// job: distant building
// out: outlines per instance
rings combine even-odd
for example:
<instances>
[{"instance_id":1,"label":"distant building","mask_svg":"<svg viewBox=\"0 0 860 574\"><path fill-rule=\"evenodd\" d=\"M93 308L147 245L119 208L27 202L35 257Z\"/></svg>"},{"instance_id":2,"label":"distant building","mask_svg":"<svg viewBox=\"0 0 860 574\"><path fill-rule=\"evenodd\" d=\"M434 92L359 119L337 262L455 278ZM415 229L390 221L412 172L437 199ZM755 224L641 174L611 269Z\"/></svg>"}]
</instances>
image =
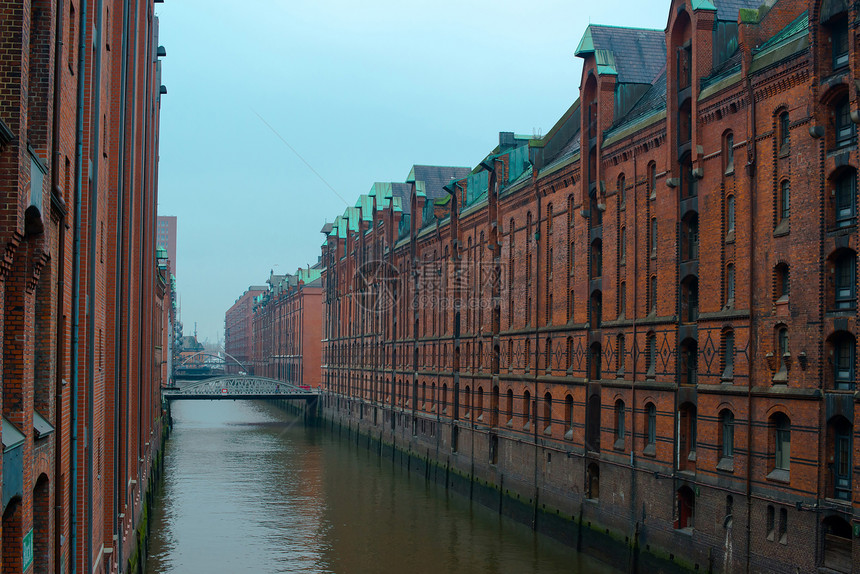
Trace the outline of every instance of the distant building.
<instances>
[{"instance_id":1,"label":"distant building","mask_svg":"<svg viewBox=\"0 0 860 574\"><path fill-rule=\"evenodd\" d=\"M256 297L268 290L268 286L251 286L238 298L234 304L225 314L225 336L226 372L234 374L249 370L246 366L251 358L252 344L252 334L253 302Z\"/></svg>"},{"instance_id":2,"label":"distant building","mask_svg":"<svg viewBox=\"0 0 860 574\"><path fill-rule=\"evenodd\" d=\"M176 263L177 221L177 216L163 216L159 215L157 218L156 241L156 247L164 247L167 251L171 272L176 276Z\"/></svg>"}]
</instances>

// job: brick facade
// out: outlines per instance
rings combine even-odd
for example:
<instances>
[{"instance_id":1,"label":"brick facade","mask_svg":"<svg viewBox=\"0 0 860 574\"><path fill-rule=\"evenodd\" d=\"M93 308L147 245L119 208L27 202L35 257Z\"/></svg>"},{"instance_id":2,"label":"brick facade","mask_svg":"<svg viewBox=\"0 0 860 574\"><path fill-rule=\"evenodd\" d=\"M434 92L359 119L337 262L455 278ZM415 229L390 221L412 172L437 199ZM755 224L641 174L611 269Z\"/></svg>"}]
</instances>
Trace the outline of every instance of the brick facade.
<instances>
[{"instance_id":1,"label":"brick facade","mask_svg":"<svg viewBox=\"0 0 860 574\"><path fill-rule=\"evenodd\" d=\"M248 372L253 350L253 304L255 298L266 291L268 287L258 286L252 286L243 293L225 314L225 352L227 356L226 372L235 374L242 371Z\"/></svg>"},{"instance_id":2,"label":"brick facade","mask_svg":"<svg viewBox=\"0 0 860 574\"><path fill-rule=\"evenodd\" d=\"M503 485L508 495L528 498L536 515L556 510L582 529L613 533L614 539L681 565L716 571L812 571L820 565L848 573L860 563L860 436L856 430L857 242L857 57L856 10L851 3L779 0L759 9L758 2L672 0L665 31L588 26L576 53L584 60L580 96L546 137L531 140L502 132L498 146L472 171L437 167L433 181L417 165L405 183L376 184L328 228L322 252L324 309L322 381L325 413L366 433L451 467L484 484Z\"/></svg>"},{"instance_id":3,"label":"brick facade","mask_svg":"<svg viewBox=\"0 0 860 574\"><path fill-rule=\"evenodd\" d=\"M137 529L161 433L159 386L163 377L160 350L166 348L170 307L169 281L157 271L154 245L161 63L154 58L158 27L152 1L124 14L124 3L111 0L88 2L86 10L75 0L25 0L0 4L0 169L0 237L4 253L0 270L0 295L2 303L3 459L2 572L48 572L69 571L113 572L137 552ZM24 570L23 542L32 531L33 562Z\"/></svg>"}]
</instances>

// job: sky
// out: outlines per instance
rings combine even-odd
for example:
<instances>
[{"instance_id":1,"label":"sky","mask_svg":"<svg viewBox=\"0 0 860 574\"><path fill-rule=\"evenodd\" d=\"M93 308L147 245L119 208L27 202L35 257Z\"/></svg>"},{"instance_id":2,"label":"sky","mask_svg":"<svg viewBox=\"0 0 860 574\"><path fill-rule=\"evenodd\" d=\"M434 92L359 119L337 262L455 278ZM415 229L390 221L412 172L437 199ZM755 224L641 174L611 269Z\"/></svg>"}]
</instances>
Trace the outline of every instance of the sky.
<instances>
[{"instance_id":1,"label":"sky","mask_svg":"<svg viewBox=\"0 0 860 574\"><path fill-rule=\"evenodd\" d=\"M264 285L269 273L284 274L317 262L324 237L319 231L378 181L404 182L413 164L473 167L498 144L500 130L530 135L546 134L578 96L582 61L573 55L588 23L665 29L669 1L495 0L426 1L254 0L239 3L220 0L168 0L158 6L160 44L166 47L162 79L169 93L162 98L158 214L178 216L176 273L184 332L213 342L223 338L224 314L250 285Z\"/></svg>"}]
</instances>

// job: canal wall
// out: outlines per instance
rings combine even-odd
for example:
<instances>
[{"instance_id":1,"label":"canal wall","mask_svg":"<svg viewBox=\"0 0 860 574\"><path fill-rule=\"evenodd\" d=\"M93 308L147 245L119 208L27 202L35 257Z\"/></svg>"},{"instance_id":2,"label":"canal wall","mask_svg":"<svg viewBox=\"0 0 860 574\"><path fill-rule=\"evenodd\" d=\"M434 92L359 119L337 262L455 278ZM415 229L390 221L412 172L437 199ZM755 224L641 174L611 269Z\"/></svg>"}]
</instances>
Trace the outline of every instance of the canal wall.
<instances>
[{"instance_id":1,"label":"canal wall","mask_svg":"<svg viewBox=\"0 0 860 574\"><path fill-rule=\"evenodd\" d=\"M123 572L130 574L144 574L151 532L151 517L155 498L163 484L164 446L169 438L172 424L169 408L162 418L161 433L152 440L158 447L151 450L152 454L144 461L146 470L142 475L145 485L142 489L142 496L135 499L135 516L131 522L135 525L131 532L127 532L123 539L123 558L125 565Z\"/></svg>"},{"instance_id":2,"label":"canal wall","mask_svg":"<svg viewBox=\"0 0 860 574\"><path fill-rule=\"evenodd\" d=\"M409 473L526 525L569 546L618 568L632 572L672 574L695 571L718 572L713 559L700 563L651 539L647 530L630 517L604 513L599 506L599 497L615 497L611 483L607 481L596 498L588 498L573 488L572 461L568 456L542 444L538 436L532 441L497 433L482 432L468 424L422 419L411 423L409 413L377 410L325 395L317 405L296 404L286 401L275 401L285 410L304 419L306 424L319 426L341 440L353 442L406 469ZM689 543L675 547L684 551L689 550Z\"/></svg>"}]
</instances>

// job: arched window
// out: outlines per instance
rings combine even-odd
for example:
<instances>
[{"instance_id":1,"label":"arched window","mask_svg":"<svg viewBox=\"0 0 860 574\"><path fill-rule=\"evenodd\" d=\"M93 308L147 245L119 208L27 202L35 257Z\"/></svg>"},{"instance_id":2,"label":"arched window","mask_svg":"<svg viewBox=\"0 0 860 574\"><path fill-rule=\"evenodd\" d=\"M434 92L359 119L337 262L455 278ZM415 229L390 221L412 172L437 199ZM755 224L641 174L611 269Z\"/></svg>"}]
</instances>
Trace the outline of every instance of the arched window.
<instances>
[{"instance_id":1,"label":"arched window","mask_svg":"<svg viewBox=\"0 0 860 574\"><path fill-rule=\"evenodd\" d=\"M726 279L725 306L730 307L733 305L735 297L735 266L730 262L726 267Z\"/></svg>"},{"instance_id":2,"label":"arched window","mask_svg":"<svg viewBox=\"0 0 860 574\"><path fill-rule=\"evenodd\" d=\"M726 175L734 172L734 138L732 132L727 132L725 136L723 153L724 157L724 167Z\"/></svg>"},{"instance_id":3,"label":"arched window","mask_svg":"<svg viewBox=\"0 0 860 574\"><path fill-rule=\"evenodd\" d=\"M729 195L726 200L726 229L727 233L733 233L735 230L735 195Z\"/></svg>"},{"instance_id":4,"label":"arched window","mask_svg":"<svg viewBox=\"0 0 860 574\"><path fill-rule=\"evenodd\" d=\"M657 235L658 231L657 220L656 218L652 218L650 222L649 243L649 248L651 257L655 258L657 254Z\"/></svg>"},{"instance_id":5,"label":"arched window","mask_svg":"<svg viewBox=\"0 0 860 574\"><path fill-rule=\"evenodd\" d=\"M691 337L683 340L680 347L679 376L681 385L695 385L697 380L697 360L698 356L697 341Z\"/></svg>"},{"instance_id":6,"label":"arched window","mask_svg":"<svg viewBox=\"0 0 860 574\"><path fill-rule=\"evenodd\" d=\"M774 471L782 471L787 472L790 470L791 438L791 427L789 418L783 413L777 412L770 417L769 424L771 430L772 442L772 467Z\"/></svg>"},{"instance_id":7,"label":"arched window","mask_svg":"<svg viewBox=\"0 0 860 574\"><path fill-rule=\"evenodd\" d=\"M856 308L856 256L854 252L849 249L839 249L830 259L830 263L832 267L833 291L832 309L839 310L847 310Z\"/></svg>"},{"instance_id":8,"label":"arched window","mask_svg":"<svg viewBox=\"0 0 860 574\"><path fill-rule=\"evenodd\" d=\"M695 493L687 486L682 486L677 493L678 506L676 528L681 529L690 528L694 528L695 504Z\"/></svg>"},{"instance_id":9,"label":"arched window","mask_svg":"<svg viewBox=\"0 0 860 574\"><path fill-rule=\"evenodd\" d=\"M828 351L833 387L838 390L853 390L855 381L855 354L856 344L854 335L846 331L839 331L828 337L826 346Z\"/></svg>"},{"instance_id":10,"label":"arched window","mask_svg":"<svg viewBox=\"0 0 860 574\"><path fill-rule=\"evenodd\" d=\"M471 392L470 386L466 385L464 391L464 418L470 418L471 414L472 393Z\"/></svg>"},{"instance_id":11,"label":"arched window","mask_svg":"<svg viewBox=\"0 0 860 574\"><path fill-rule=\"evenodd\" d=\"M734 332L730 329L723 332L722 353L722 358L723 368L721 378L725 381L731 381L733 376L735 345L735 339Z\"/></svg>"},{"instance_id":12,"label":"arched window","mask_svg":"<svg viewBox=\"0 0 860 574\"><path fill-rule=\"evenodd\" d=\"M543 433L546 435L550 435L552 431L551 427L552 425L552 396L550 392L546 392L544 396L544 403L543 426L544 424Z\"/></svg>"},{"instance_id":13,"label":"arched window","mask_svg":"<svg viewBox=\"0 0 860 574\"><path fill-rule=\"evenodd\" d=\"M589 356L590 376L590 380L595 381L601 380L601 358L602 360L601 345L598 341L591 344Z\"/></svg>"},{"instance_id":14,"label":"arched window","mask_svg":"<svg viewBox=\"0 0 860 574\"><path fill-rule=\"evenodd\" d=\"M656 450L656 441L657 427L656 408L654 404L649 402L646 406L646 425L645 448L645 454L655 454Z\"/></svg>"},{"instance_id":15,"label":"arched window","mask_svg":"<svg viewBox=\"0 0 860 574\"><path fill-rule=\"evenodd\" d=\"M827 423L827 460L831 475L828 479L830 494L834 498L844 500L851 500L852 464L852 424L844 417L838 414Z\"/></svg>"},{"instance_id":16,"label":"arched window","mask_svg":"<svg viewBox=\"0 0 860 574\"><path fill-rule=\"evenodd\" d=\"M477 391L475 408L476 420L481 421L483 420L483 394L484 396L483 388L479 387Z\"/></svg>"},{"instance_id":17,"label":"arched window","mask_svg":"<svg viewBox=\"0 0 860 574\"><path fill-rule=\"evenodd\" d=\"M656 199L656 181L657 175L656 166L655 162L650 162L648 166L648 190L650 199Z\"/></svg>"},{"instance_id":18,"label":"arched window","mask_svg":"<svg viewBox=\"0 0 860 574\"><path fill-rule=\"evenodd\" d=\"M593 329L599 329L602 323L602 295L601 291L597 290L592 293L591 300L591 325Z\"/></svg>"},{"instance_id":19,"label":"arched window","mask_svg":"<svg viewBox=\"0 0 860 574\"><path fill-rule=\"evenodd\" d=\"M850 105L848 93L846 92L833 102L833 118L835 137L835 146L839 148L853 144L856 134L856 128L850 117Z\"/></svg>"},{"instance_id":20,"label":"arched window","mask_svg":"<svg viewBox=\"0 0 860 574\"><path fill-rule=\"evenodd\" d=\"M654 379L656 370L656 334L652 331L646 335L646 376Z\"/></svg>"},{"instance_id":21,"label":"arched window","mask_svg":"<svg viewBox=\"0 0 860 574\"><path fill-rule=\"evenodd\" d=\"M729 459L733 459L734 451L734 415L730 410L725 409L720 412L720 417L719 421L720 427L720 435L719 433L720 442L721 458L724 460Z\"/></svg>"},{"instance_id":22,"label":"arched window","mask_svg":"<svg viewBox=\"0 0 860 574\"><path fill-rule=\"evenodd\" d=\"M683 219L681 225L681 257L683 261L697 260L699 257L699 226L698 215L694 212L690 212Z\"/></svg>"},{"instance_id":23,"label":"arched window","mask_svg":"<svg viewBox=\"0 0 860 574\"><path fill-rule=\"evenodd\" d=\"M679 458L678 462L679 466L679 470L695 470L697 439L697 410L694 404L686 403L680 406L679 415Z\"/></svg>"},{"instance_id":24,"label":"arched window","mask_svg":"<svg viewBox=\"0 0 860 574\"><path fill-rule=\"evenodd\" d=\"M602 241L598 238L593 241L591 245L591 278L598 278L602 276Z\"/></svg>"},{"instance_id":25,"label":"arched window","mask_svg":"<svg viewBox=\"0 0 860 574\"><path fill-rule=\"evenodd\" d=\"M779 185L779 192L777 206L778 206L777 213L777 221L780 222L787 221L790 215L790 185L788 180L782 180Z\"/></svg>"},{"instance_id":26,"label":"arched window","mask_svg":"<svg viewBox=\"0 0 860 574\"><path fill-rule=\"evenodd\" d=\"M783 324L776 329L776 352L778 364L778 369L773 379L773 383L787 383L788 373L788 366L787 359L790 357L789 352L789 343L788 330Z\"/></svg>"},{"instance_id":27,"label":"arched window","mask_svg":"<svg viewBox=\"0 0 860 574\"><path fill-rule=\"evenodd\" d=\"M774 298L777 302L782 301L787 301L790 293L790 285L789 268L786 263L780 263L775 267L774 274Z\"/></svg>"},{"instance_id":28,"label":"arched window","mask_svg":"<svg viewBox=\"0 0 860 574\"><path fill-rule=\"evenodd\" d=\"M523 395L523 415L524 419L523 430L530 430L530 424L532 417L532 408L530 392L526 388Z\"/></svg>"},{"instance_id":29,"label":"arched window","mask_svg":"<svg viewBox=\"0 0 860 574\"><path fill-rule=\"evenodd\" d=\"M832 180L833 190L833 221L835 226L840 228L850 226L855 224L856 216L856 171L853 169L844 169Z\"/></svg>"},{"instance_id":30,"label":"arched window","mask_svg":"<svg viewBox=\"0 0 860 574\"><path fill-rule=\"evenodd\" d=\"M574 414L573 408L574 408L573 398L569 393L565 399L565 413L566 429L565 438L569 440L573 438Z\"/></svg>"},{"instance_id":31,"label":"arched window","mask_svg":"<svg viewBox=\"0 0 860 574\"><path fill-rule=\"evenodd\" d=\"M790 127L789 115L787 111L783 111L778 118L778 138L780 149L780 153L785 153L788 149L790 145L790 134L789 125Z\"/></svg>"},{"instance_id":32,"label":"arched window","mask_svg":"<svg viewBox=\"0 0 860 574\"><path fill-rule=\"evenodd\" d=\"M624 440L626 435L625 424L626 409L625 406L624 401L619 399L615 404L615 443L614 447L617 449L624 449Z\"/></svg>"}]
</instances>

